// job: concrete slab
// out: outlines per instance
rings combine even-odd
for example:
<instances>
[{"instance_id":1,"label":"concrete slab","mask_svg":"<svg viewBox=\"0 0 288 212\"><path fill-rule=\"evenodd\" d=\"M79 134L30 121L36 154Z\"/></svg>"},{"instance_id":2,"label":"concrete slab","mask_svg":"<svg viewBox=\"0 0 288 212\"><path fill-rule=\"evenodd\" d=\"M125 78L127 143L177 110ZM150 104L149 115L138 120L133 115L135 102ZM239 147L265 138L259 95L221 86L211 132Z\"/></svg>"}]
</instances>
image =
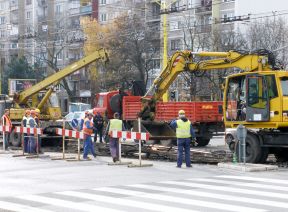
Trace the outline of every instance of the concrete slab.
<instances>
[{"instance_id":1,"label":"concrete slab","mask_svg":"<svg viewBox=\"0 0 288 212\"><path fill-rule=\"evenodd\" d=\"M219 163L216 165L220 168L223 168L228 169L241 171L245 172L249 172L266 171L276 171L278 170L278 166L274 165L259 164L255 164L247 163L245 165L242 163Z\"/></svg>"},{"instance_id":2,"label":"concrete slab","mask_svg":"<svg viewBox=\"0 0 288 212\"><path fill-rule=\"evenodd\" d=\"M153 164L149 164L143 163L145 164L141 163L142 164L138 163L133 163L128 165L129 168L142 167L149 167L153 166Z\"/></svg>"}]
</instances>

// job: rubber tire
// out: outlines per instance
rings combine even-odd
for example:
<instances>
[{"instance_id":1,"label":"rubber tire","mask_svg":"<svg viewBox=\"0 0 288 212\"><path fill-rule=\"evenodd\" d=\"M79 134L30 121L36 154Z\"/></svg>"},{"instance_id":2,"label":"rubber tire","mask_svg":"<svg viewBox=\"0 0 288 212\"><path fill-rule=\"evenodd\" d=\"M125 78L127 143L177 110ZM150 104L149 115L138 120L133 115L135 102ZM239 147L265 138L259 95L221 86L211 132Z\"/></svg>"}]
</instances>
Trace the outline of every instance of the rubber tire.
<instances>
[{"instance_id":1,"label":"rubber tire","mask_svg":"<svg viewBox=\"0 0 288 212\"><path fill-rule=\"evenodd\" d=\"M10 140L9 141L12 145L12 146L16 147L20 147L21 145L21 136L20 134L15 132L15 128L13 128L10 134L10 138L9 138Z\"/></svg>"},{"instance_id":2,"label":"rubber tire","mask_svg":"<svg viewBox=\"0 0 288 212\"><path fill-rule=\"evenodd\" d=\"M235 142L234 140L233 142L234 138L233 136L229 134L229 136L228 134L225 138L225 142L228 146L230 151L233 152L235 151Z\"/></svg>"},{"instance_id":3,"label":"rubber tire","mask_svg":"<svg viewBox=\"0 0 288 212\"><path fill-rule=\"evenodd\" d=\"M113 113L117 112L121 112L121 95L119 94L114 94L116 95L112 96L109 103L112 111L113 111Z\"/></svg>"},{"instance_id":4,"label":"rubber tire","mask_svg":"<svg viewBox=\"0 0 288 212\"><path fill-rule=\"evenodd\" d=\"M250 133L247 133L246 142L246 163L257 163L259 162L262 155L261 152L261 147L258 138L254 135ZM240 142L237 142L236 147L236 155L238 159L239 157L239 146Z\"/></svg>"},{"instance_id":5,"label":"rubber tire","mask_svg":"<svg viewBox=\"0 0 288 212\"><path fill-rule=\"evenodd\" d=\"M259 162L257 163L266 163L269 153L269 148L267 147L262 147L261 150L261 154L260 152L261 155L259 159Z\"/></svg>"},{"instance_id":6,"label":"rubber tire","mask_svg":"<svg viewBox=\"0 0 288 212\"><path fill-rule=\"evenodd\" d=\"M210 139L205 138L207 139L201 138L196 138L197 146L199 147L203 147L208 145L210 141Z\"/></svg>"}]
</instances>

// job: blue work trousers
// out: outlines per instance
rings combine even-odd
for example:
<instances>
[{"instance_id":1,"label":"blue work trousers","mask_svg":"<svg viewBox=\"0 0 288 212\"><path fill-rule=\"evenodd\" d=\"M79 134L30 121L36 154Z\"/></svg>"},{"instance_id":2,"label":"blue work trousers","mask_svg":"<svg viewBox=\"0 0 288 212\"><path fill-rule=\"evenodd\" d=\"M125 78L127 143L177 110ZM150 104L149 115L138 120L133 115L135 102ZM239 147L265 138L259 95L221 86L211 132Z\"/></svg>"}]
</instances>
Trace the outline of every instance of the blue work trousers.
<instances>
[{"instance_id":1,"label":"blue work trousers","mask_svg":"<svg viewBox=\"0 0 288 212\"><path fill-rule=\"evenodd\" d=\"M29 137L26 136L28 136L25 132L24 137L24 152L27 153L29 152Z\"/></svg>"},{"instance_id":2,"label":"blue work trousers","mask_svg":"<svg viewBox=\"0 0 288 212\"><path fill-rule=\"evenodd\" d=\"M36 140L34 136L32 135L31 134L29 138L28 149L28 153L36 153Z\"/></svg>"},{"instance_id":3,"label":"blue work trousers","mask_svg":"<svg viewBox=\"0 0 288 212\"><path fill-rule=\"evenodd\" d=\"M186 166L189 167L191 166L190 149L191 138L178 138L177 141L178 150L177 159L177 166L180 167L181 167L183 160L183 148L185 151L185 158Z\"/></svg>"},{"instance_id":4,"label":"blue work trousers","mask_svg":"<svg viewBox=\"0 0 288 212\"><path fill-rule=\"evenodd\" d=\"M91 152L94 157L96 157L96 152L95 154L94 148L91 137L90 135L85 135L84 145L84 149L83 158L86 159L87 159L87 158L89 151Z\"/></svg>"},{"instance_id":5,"label":"blue work trousers","mask_svg":"<svg viewBox=\"0 0 288 212\"><path fill-rule=\"evenodd\" d=\"M119 159L119 140L118 138L114 138L110 137L109 142L110 149L110 153L113 159L114 158Z\"/></svg>"}]
</instances>

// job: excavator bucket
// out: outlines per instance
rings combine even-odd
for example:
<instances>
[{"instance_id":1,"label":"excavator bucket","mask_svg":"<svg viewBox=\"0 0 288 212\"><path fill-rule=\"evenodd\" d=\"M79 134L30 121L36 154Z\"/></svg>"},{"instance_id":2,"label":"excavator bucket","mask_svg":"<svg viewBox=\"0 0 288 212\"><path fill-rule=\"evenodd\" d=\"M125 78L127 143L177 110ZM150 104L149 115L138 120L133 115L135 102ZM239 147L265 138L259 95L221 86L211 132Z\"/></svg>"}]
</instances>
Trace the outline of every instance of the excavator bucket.
<instances>
[{"instance_id":1,"label":"excavator bucket","mask_svg":"<svg viewBox=\"0 0 288 212\"><path fill-rule=\"evenodd\" d=\"M168 123L164 122L148 121L143 121L142 119L141 124L141 132L146 132L150 134L150 140L165 140L176 139L176 135L174 130L170 127ZM133 124L133 131L138 131L138 123L136 120Z\"/></svg>"}]
</instances>

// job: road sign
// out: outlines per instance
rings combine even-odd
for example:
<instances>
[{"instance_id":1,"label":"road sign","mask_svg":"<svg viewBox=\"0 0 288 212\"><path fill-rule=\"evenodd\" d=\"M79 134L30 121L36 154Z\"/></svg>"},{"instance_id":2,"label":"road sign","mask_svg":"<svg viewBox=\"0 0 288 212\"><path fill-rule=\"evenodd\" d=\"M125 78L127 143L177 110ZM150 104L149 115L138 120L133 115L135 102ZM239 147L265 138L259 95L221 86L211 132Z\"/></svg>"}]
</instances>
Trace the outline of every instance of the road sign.
<instances>
[{"instance_id":1,"label":"road sign","mask_svg":"<svg viewBox=\"0 0 288 212\"><path fill-rule=\"evenodd\" d=\"M78 120L77 119L73 119L71 123L71 124L73 128L77 128L78 126Z\"/></svg>"}]
</instances>

